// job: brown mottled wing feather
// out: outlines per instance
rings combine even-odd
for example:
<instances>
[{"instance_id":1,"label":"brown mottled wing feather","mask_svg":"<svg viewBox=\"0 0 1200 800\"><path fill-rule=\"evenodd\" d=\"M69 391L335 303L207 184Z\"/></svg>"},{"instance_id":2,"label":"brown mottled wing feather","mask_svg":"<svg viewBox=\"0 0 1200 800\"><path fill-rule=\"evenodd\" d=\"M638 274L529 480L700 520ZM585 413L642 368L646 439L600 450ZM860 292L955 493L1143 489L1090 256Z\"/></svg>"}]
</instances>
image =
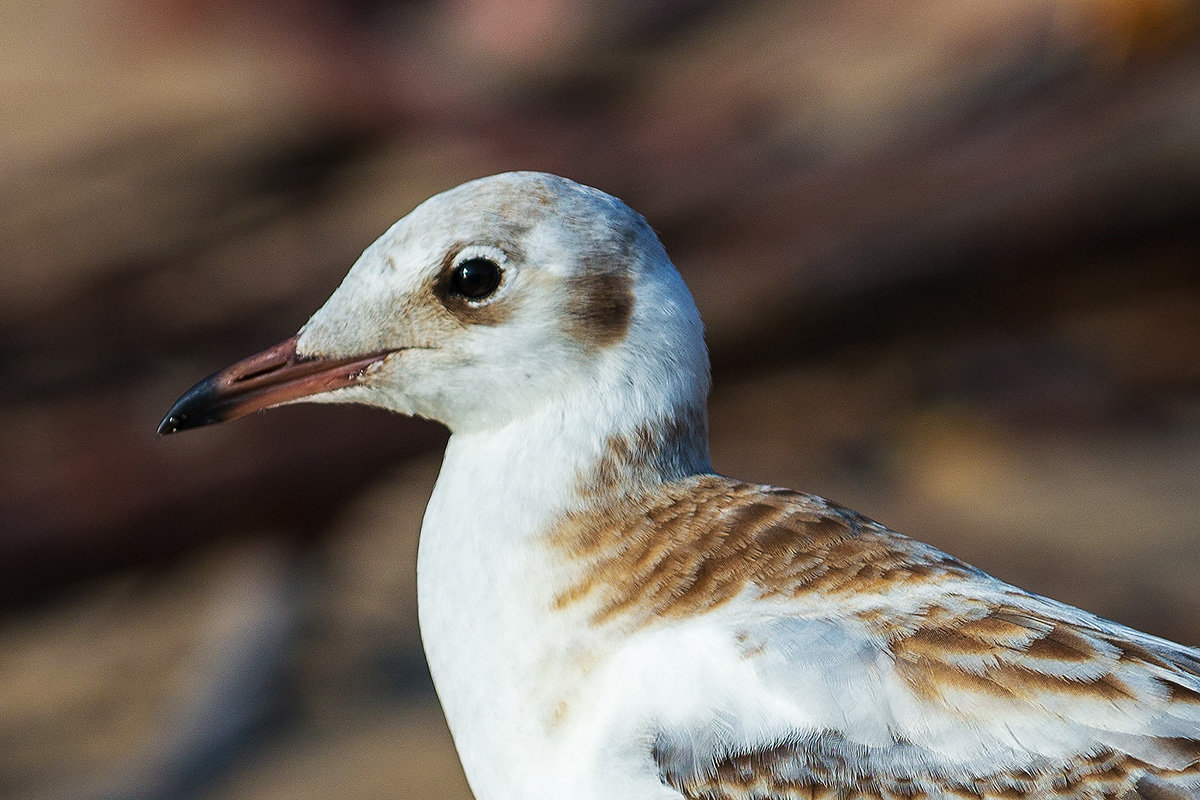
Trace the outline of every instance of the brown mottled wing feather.
<instances>
[{"instance_id":1,"label":"brown mottled wing feather","mask_svg":"<svg viewBox=\"0 0 1200 800\"><path fill-rule=\"evenodd\" d=\"M1182 788L1154 775L1145 775L1136 781L1132 791L1128 797L1132 800L1138 799L1143 800L1196 800L1196 791Z\"/></svg>"},{"instance_id":2,"label":"brown mottled wing feather","mask_svg":"<svg viewBox=\"0 0 1200 800\"><path fill-rule=\"evenodd\" d=\"M830 597L895 590L914 583L961 578L984 574L933 548L908 540L872 521L818 497L787 490L742 483L711 474L683 481L655 496L602 505L603 511L582 511L565 516L550 532L551 544L580 567L576 580L564 588L555 602L561 608L581 603L590 604L593 622L643 625L705 613L732 601L750 586L764 597Z\"/></svg>"},{"instance_id":3,"label":"brown mottled wing feather","mask_svg":"<svg viewBox=\"0 0 1200 800\"><path fill-rule=\"evenodd\" d=\"M936 550L816 497L709 476L683 480L652 496L566 517L550 537L581 569L556 600L560 607L583 605L595 624L637 629L701 616L749 597L785 614L861 637L877 656L854 663L829 663L827 671L861 672L903 701L881 709L892 744L858 745L852 730L780 731L773 741L733 742L720 753L688 754L689 737L664 737L655 748L664 781L694 800L839 797L1104 798L1197 798L1200 781L1200 653L1010 587ZM738 631L748 641L747 658L777 648L761 678L776 690L805 691L770 670L808 653L778 639L788 634L775 623L760 632ZM995 746L996 765L974 761L968 770L946 750L957 736L985 754Z\"/></svg>"},{"instance_id":4,"label":"brown mottled wing feather","mask_svg":"<svg viewBox=\"0 0 1200 800\"><path fill-rule=\"evenodd\" d=\"M782 752L775 748L729 758L717 764L711 774L689 778L664 774L664 780L689 800L887 800L946 798L952 800L1031 800L1045 798L1085 798L1089 800L1197 800L1194 790L1179 786L1163 778L1141 773L1142 767L1121 754L1106 752L1086 757L1068 767L1049 773L1014 772L971 778L952 778L926 775L913 777L870 774L833 774L824 764L813 770L796 771L797 754L790 748Z\"/></svg>"}]
</instances>

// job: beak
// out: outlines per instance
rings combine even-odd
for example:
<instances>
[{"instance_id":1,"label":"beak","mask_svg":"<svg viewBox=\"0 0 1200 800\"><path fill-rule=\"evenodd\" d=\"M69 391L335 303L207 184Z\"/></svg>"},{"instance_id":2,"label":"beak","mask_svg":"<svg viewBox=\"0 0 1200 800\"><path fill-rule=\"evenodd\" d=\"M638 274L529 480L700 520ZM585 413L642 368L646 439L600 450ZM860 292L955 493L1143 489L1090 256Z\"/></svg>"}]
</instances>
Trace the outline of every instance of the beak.
<instances>
[{"instance_id":1,"label":"beak","mask_svg":"<svg viewBox=\"0 0 1200 800\"><path fill-rule=\"evenodd\" d=\"M345 358L301 357L297 355L296 336L243 360L200 381L180 397L169 410L157 430L159 436L201 426L240 418L258 410L356 384L364 378L369 368L385 359L394 349L365 356Z\"/></svg>"}]
</instances>

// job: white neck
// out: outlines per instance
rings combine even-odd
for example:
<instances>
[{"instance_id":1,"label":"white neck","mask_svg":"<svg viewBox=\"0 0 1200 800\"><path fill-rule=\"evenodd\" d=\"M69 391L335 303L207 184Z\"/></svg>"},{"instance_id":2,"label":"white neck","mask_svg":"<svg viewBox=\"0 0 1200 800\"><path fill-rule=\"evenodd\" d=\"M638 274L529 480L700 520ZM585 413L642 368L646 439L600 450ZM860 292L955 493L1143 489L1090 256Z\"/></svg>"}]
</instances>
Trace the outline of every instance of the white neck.
<instances>
[{"instance_id":1,"label":"white neck","mask_svg":"<svg viewBox=\"0 0 1200 800\"><path fill-rule=\"evenodd\" d=\"M418 588L421 629L430 667L468 777L481 800L508 793L481 794L482 787L509 786L515 796L530 788L511 784L512 776L539 772L514 762L545 750L537 745L545 736L574 652L589 645L587 625L550 609L567 567L545 546L541 536L563 511L606 501L605 493L623 493L710 469L704 404L707 380L676 381L668 388L657 375L640 391L631 391L638 378L615 361L563 402L548 403L499 430L452 435L423 525L418 558ZM503 768L509 777L492 772Z\"/></svg>"}]
</instances>

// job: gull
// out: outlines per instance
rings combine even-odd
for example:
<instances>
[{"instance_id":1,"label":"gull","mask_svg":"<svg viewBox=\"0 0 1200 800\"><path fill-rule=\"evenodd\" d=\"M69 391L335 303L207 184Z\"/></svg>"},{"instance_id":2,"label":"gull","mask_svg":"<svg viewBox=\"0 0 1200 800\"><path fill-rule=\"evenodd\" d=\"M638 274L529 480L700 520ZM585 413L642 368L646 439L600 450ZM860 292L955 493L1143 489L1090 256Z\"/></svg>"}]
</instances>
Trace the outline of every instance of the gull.
<instances>
[{"instance_id":1,"label":"gull","mask_svg":"<svg viewBox=\"0 0 1200 800\"><path fill-rule=\"evenodd\" d=\"M203 380L177 400L158 429L162 435L293 402L363 403L439 421L453 433L421 527L417 567L420 628L430 670L470 786L479 800L791 800L795 798L1136 798L1162 800L1200 797L1200 652L1011 586L955 558L818 496L715 474L708 454L706 404L711 379L701 320L687 288L648 223L617 198L548 173L515 172L469 182L425 201L368 247L324 306L290 339Z\"/></svg>"}]
</instances>

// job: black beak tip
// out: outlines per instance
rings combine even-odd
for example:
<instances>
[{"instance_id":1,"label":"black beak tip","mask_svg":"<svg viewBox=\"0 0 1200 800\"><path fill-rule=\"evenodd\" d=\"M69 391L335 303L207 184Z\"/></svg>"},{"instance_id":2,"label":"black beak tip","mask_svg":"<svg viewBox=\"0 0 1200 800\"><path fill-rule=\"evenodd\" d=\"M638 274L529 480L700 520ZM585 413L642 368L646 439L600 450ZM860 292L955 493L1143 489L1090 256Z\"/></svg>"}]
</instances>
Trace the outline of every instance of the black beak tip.
<instances>
[{"instance_id":1,"label":"black beak tip","mask_svg":"<svg viewBox=\"0 0 1200 800\"><path fill-rule=\"evenodd\" d=\"M191 388L174 403L157 427L156 435L160 437L174 434L186 430L221 421L223 417L219 404L215 400L210 379L206 379Z\"/></svg>"},{"instance_id":2,"label":"black beak tip","mask_svg":"<svg viewBox=\"0 0 1200 800\"><path fill-rule=\"evenodd\" d=\"M203 419L194 419L189 413L178 410L179 402L167 414L159 424L156 433L158 437L166 436L204 424Z\"/></svg>"},{"instance_id":3,"label":"black beak tip","mask_svg":"<svg viewBox=\"0 0 1200 800\"><path fill-rule=\"evenodd\" d=\"M156 436L162 437L176 433L181 429L181 420L176 416L169 414L160 422L156 431Z\"/></svg>"}]
</instances>

